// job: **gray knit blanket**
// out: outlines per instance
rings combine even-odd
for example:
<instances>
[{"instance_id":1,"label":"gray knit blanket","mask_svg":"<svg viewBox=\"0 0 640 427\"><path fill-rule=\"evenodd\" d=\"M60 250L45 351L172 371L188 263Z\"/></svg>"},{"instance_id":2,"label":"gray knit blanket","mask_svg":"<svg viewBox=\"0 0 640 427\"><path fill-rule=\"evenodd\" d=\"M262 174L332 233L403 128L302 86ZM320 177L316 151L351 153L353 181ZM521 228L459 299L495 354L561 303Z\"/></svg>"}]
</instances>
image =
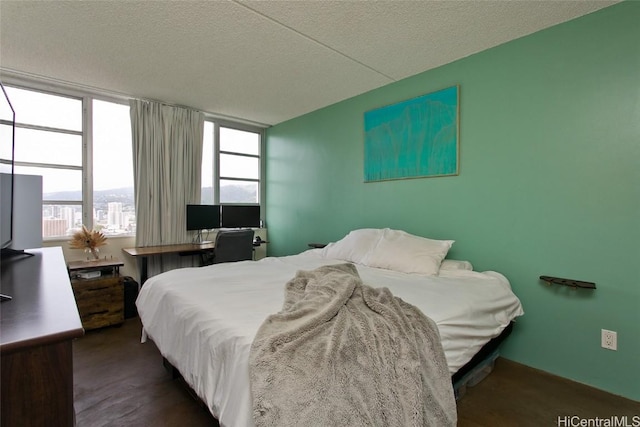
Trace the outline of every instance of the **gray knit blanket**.
<instances>
[{"instance_id":1,"label":"gray knit blanket","mask_svg":"<svg viewBox=\"0 0 640 427\"><path fill-rule=\"evenodd\" d=\"M300 271L286 284L284 305L281 311L268 317L259 329L250 351L250 377L255 427L322 426L382 426L386 427L433 426L455 426L457 417L455 400L450 376L436 325L415 307L394 296L385 288L373 288L363 284L353 264L322 266L313 271Z\"/></svg>"}]
</instances>

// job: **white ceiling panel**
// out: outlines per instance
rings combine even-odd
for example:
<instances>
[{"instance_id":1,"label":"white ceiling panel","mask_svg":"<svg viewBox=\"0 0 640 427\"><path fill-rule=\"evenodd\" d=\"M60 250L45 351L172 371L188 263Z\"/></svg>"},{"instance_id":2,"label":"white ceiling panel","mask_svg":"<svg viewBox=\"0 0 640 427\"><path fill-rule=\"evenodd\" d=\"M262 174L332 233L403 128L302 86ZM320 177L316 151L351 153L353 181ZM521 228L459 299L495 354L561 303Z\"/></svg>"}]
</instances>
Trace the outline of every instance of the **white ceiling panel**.
<instances>
[{"instance_id":1,"label":"white ceiling panel","mask_svg":"<svg viewBox=\"0 0 640 427\"><path fill-rule=\"evenodd\" d=\"M101 91L188 106L219 115L267 125L278 123L412 75L615 3L611 1L363 1L246 1L51 1L45 2L1 0L0 5L0 68L5 78L31 76Z\"/></svg>"},{"instance_id":2,"label":"white ceiling panel","mask_svg":"<svg viewBox=\"0 0 640 427\"><path fill-rule=\"evenodd\" d=\"M600 1L397 1L365 2L360 1L268 2L251 0L242 2L249 7L370 67L395 80L402 79L562 22L611 4Z\"/></svg>"}]
</instances>

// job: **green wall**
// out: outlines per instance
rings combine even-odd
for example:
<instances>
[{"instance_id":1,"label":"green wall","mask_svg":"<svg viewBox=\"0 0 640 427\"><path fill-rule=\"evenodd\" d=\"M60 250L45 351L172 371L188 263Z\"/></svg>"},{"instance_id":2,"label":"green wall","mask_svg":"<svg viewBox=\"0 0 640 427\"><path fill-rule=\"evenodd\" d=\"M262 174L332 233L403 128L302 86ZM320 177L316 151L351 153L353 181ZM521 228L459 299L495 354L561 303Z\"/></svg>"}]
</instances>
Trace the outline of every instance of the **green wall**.
<instances>
[{"instance_id":1,"label":"green wall","mask_svg":"<svg viewBox=\"0 0 640 427\"><path fill-rule=\"evenodd\" d=\"M266 178L267 221L271 255L287 255L307 249L307 243L338 240L351 229L365 227L393 227L427 237L457 240L449 257L470 260L478 270L498 270L509 278L526 311L501 353L507 358L640 401L640 123L640 2L626 2L511 42L272 127L267 133ZM461 159L459 176L369 183L363 183L363 112L456 84L460 85L460 137ZM597 282L596 291L545 286L538 278L542 274ZM618 331L618 352L600 348L600 329Z\"/></svg>"}]
</instances>

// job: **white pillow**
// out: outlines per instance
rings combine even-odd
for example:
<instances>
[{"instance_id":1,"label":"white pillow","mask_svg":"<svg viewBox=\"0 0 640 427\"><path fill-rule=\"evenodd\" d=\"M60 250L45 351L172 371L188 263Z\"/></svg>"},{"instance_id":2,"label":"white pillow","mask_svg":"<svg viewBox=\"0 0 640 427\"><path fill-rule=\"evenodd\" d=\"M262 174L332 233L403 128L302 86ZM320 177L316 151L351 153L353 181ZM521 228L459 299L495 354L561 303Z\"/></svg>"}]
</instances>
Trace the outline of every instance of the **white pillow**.
<instances>
[{"instance_id":1,"label":"white pillow","mask_svg":"<svg viewBox=\"0 0 640 427\"><path fill-rule=\"evenodd\" d=\"M382 236L384 230L378 229L359 229L350 232L347 236L336 242L330 243L323 249L323 256L327 258L344 260L356 263L362 263L369 253L375 247Z\"/></svg>"},{"instance_id":2,"label":"white pillow","mask_svg":"<svg viewBox=\"0 0 640 427\"><path fill-rule=\"evenodd\" d=\"M450 270L448 271L457 270L462 270L473 271L473 266L469 261L465 261L448 259L444 259L440 266L440 271L445 270Z\"/></svg>"},{"instance_id":3,"label":"white pillow","mask_svg":"<svg viewBox=\"0 0 640 427\"><path fill-rule=\"evenodd\" d=\"M442 261L455 241L449 240L436 240L415 236L401 230L392 230L387 228L383 230L382 236L375 247L361 263L373 267L386 269L408 273L413 273L427 275L437 275Z\"/></svg>"}]
</instances>

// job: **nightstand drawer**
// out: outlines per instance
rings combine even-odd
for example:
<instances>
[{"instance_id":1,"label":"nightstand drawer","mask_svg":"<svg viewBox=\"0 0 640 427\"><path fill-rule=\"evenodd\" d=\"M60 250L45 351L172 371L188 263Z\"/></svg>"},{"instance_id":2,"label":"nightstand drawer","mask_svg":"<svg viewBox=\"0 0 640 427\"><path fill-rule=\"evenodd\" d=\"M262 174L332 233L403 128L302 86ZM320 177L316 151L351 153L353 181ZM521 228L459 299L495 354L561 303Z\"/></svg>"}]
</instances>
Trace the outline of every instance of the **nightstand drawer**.
<instances>
[{"instance_id":1,"label":"nightstand drawer","mask_svg":"<svg viewBox=\"0 0 640 427\"><path fill-rule=\"evenodd\" d=\"M71 282L78 309L84 329L87 330L124 323L124 290L122 277L118 276L110 276L93 279L73 279Z\"/></svg>"}]
</instances>

